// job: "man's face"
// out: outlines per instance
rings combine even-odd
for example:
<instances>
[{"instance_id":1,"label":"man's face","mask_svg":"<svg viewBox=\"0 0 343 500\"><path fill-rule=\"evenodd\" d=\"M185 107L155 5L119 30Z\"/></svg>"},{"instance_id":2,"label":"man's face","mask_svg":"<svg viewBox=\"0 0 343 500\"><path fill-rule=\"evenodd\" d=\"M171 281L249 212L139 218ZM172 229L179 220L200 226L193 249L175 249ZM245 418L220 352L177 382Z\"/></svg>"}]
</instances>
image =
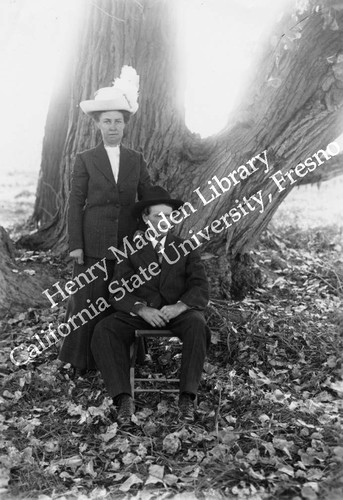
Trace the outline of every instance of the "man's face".
<instances>
[{"instance_id":1,"label":"man's face","mask_svg":"<svg viewBox=\"0 0 343 500\"><path fill-rule=\"evenodd\" d=\"M100 114L98 122L96 122L99 129L101 133L103 141L106 146L115 146L119 145L123 136L125 125L123 114L119 111L108 111Z\"/></svg>"},{"instance_id":2,"label":"man's face","mask_svg":"<svg viewBox=\"0 0 343 500\"><path fill-rule=\"evenodd\" d=\"M150 207L150 211L149 215L143 214L142 217L145 223L150 222L156 230L158 232L163 231L163 234L166 234L169 227L163 218L162 213L168 221L170 215L173 210L171 206L163 204L155 205Z\"/></svg>"}]
</instances>

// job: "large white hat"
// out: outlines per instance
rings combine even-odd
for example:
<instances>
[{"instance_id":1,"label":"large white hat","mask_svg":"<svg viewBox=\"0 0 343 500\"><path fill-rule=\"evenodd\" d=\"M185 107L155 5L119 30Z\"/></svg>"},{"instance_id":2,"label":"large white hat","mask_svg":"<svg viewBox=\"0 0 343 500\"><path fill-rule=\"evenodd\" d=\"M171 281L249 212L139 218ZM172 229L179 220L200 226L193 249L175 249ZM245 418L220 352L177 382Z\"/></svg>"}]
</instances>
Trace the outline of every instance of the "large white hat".
<instances>
[{"instance_id":1,"label":"large white hat","mask_svg":"<svg viewBox=\"0 0 343 500\"><path fill-rule=\"evenodd\" d=\"M96 112L118 110L125 110L132 114L136 112L138 108L138 101L139 77L136 72L135 69L129 66L123 66L121 71L120 78L116 78L112 87L108 87L102 88L95 92L94 99L83 101L79 104L84 113L89 114Z\"/></svg>"}]
</instances>

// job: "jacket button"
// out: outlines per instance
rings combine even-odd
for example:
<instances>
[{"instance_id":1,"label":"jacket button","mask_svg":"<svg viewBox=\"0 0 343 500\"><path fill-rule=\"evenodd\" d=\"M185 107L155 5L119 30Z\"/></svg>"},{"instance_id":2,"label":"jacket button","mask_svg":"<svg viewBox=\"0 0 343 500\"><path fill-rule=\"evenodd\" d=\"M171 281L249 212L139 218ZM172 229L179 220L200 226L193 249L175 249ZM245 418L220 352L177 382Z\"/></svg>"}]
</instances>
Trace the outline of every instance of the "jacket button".
<instances>
[{"instance_id":1,"label":"jacket button","mask_svg":"<svg viewBox=\"0 0 343 500\"><path fill-rule=\"evenodd\" d=\"M120 208L121 205L118 203L114 206L116 206L116 208Z\"/></svg>"}]
</instances>

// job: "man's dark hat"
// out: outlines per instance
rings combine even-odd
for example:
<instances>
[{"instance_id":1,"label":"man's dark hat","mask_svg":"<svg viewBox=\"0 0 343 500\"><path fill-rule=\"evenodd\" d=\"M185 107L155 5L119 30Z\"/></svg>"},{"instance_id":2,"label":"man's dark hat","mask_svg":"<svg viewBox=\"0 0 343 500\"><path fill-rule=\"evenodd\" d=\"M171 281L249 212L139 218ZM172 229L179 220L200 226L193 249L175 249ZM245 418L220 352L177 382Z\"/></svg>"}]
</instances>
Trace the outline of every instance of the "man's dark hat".
<instances>
[{"instance_id":1,"label":"man's dark hat","mask_svg":"<svg viewBox=\"0 0 343 500\"><path fill-rule=\"evenodd\" d=\"M145 190L142 195L142 199L134 205L132 213L137 219L145 207L149 207L154 205L163 204L169 205L176 209L183 205L185 203L181 200L177 199L172 199L169 193L163 188L159 186L154 186Z\"/></svg>"}]
</instances>

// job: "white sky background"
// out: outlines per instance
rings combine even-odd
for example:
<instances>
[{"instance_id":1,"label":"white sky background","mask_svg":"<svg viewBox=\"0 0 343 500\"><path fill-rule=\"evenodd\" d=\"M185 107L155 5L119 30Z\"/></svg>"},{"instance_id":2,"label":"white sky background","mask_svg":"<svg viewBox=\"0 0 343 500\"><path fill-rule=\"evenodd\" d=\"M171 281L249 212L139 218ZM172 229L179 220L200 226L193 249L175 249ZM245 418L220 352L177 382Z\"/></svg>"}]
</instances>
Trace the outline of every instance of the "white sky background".
<instances>
[{"instance_id":1,"label":"white sky background","mask_svg":"<svg viewBox=\"0 0 343 500\"><path fill-rule=\"evenodd\" d=\"M78 11L87 0L0 0L0 65L1 69L0 88L2 115L0 135L1 139L1 157L0 172L27 169L38 171L40 166L40 155L46 114L55 73L69 41L67 34L71 24L77 22ZM191 130L205 136L218 132L226 123L229 111L236 105L238 93L245 81L261 38L282 13L285 5L293 0L181 0L183 21L187 32L186 64L188 83L185 99L187 124Z\"/></svg>"},{"instance_id":2,"label":"white sky background","mask_svg":"<svg viewBox=\"0 0 343 500\"><path fill-rule=\"evenodd\" d=\"M228 114L237 103L242 88L250 77L249 73L262 41L268 39L272 25L279 19L284 11L295 0L180 0L184 10L187 39L187 75L188 85L186 91L186 121L189 128L193 131L198 132L204 137L220 131L227 122Z\"/></svg>"},{"instance_id":3,"label":"white sky background","mask_svg":"<svg viewBox=\"0 0 343 500\"><path fill-rule=\"evenodd\" d=\"M77 18L77 8L80 0L0 0L0 66L1 70L0 89L2 116L0 133L1 141L1 157L0 172L6 171L27 169L39 171L41 149L46 115L56 69L68 42L68 30L70 22L75 22Z\"/></svg>"}]
</instances>

